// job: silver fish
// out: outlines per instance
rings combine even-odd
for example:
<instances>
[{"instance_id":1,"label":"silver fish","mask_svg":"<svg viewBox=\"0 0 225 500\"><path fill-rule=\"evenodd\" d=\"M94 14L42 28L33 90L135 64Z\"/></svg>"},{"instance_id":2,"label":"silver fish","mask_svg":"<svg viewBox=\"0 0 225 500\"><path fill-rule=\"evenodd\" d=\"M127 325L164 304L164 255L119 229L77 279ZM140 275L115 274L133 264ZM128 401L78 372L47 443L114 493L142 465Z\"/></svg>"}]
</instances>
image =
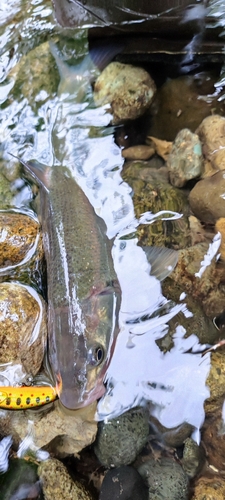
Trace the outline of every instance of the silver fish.
<instances>
[{"instance_id":1,"label":"silver fish","mask_svg":"<svg viewBox=\"0 0 225 500\"><path fill-rule=\"evenodd\" d=\"M118 328L117 318L120 300L120 290L114 270L109 243L104 233L104 223L95 213L84 193L73 179L66 168L56 166L49 168L35 162L21 162L40 186L41 198L41 214L44 248L47 265L48 297L48 330L50 363L54 372L62 380L62 389L59 397L64 406L74 409L84 406L99 398L104 392L103 378L111 357Z\"/></svg>"}]
</instances>

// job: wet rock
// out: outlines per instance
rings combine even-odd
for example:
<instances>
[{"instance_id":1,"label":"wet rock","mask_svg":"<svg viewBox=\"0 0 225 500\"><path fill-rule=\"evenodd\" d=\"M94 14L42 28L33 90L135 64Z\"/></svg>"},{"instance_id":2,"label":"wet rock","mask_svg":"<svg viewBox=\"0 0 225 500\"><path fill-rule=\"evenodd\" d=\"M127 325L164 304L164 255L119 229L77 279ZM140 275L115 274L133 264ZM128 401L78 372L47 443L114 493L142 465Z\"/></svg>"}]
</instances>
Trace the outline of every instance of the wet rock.
<instances>
[{"instance_id":1,"label":"wet rock","mask_svg":"<svg viewBox=\"0 0 225 500\"><path fill-rule=\"evenodd\" d=\"M216 171L225 169L225 117L214 114L204 119L196 131L202 143L202 149L204 157L205 165L205 175L213 175Z\"/></svg>"},{"instance_id":2,"label":"wet rock","mask_svg":"<svg viewBox=\"0 0 225 500\"><path fill-rule=\"evenodd\" d=\"M205 410L207 415L215 417L219 414L219 418L221 419L221 410L225 396L225 369L224 348L222 347L211 354L211 366L208 378L207 379L207 384L210 390L210 397L206 400L205 405Z\"/></svg>"},{"instance_id":3,"label":"wet rock","mask_svg":"<svg viewBox=\"0 0 225 500\"><path fill-rule=\"evenodd\" d=\"M84 485L77 481L72 479L68 472L66 468L59 460L55 459L49 459L41 463L38 468L38 472L42 485L45 500L73 500L77 499L82 500L92 500L92 496L88 490L86 489Z\"/></svg>"},{"instance_id":4,"label":"wet rock","mask_svg":"<svg viewBox=\"0 0 225 500\"><path fill-rule=\"evenodd\" d=\"M1 500L14 500L27 498L38 499L40 491L40 485L38 479L37 468L36 464L26 460L20 459L11 459L10 462L8 471L4 474L0 474L0 482Z\"/></svg>"},{"instance_id":5,"label":"wet rock","mask_svg":"<svg viewBox=\"0 0 225 500\"><path fill-rule=\"evenodd\" d=\"M179 323L186 330L185 337L192 335L193 333L197 335L200 343L204 344L206 343L213 344L218 341L219 333L217 329L214 325L212 319L207 317L202 308L201 302L192 297L192 293L188 293L184 300L188 310L192 313L192 317L185 317L183 313L179 313L168 322L169 326L169 331L163 338L157 341L157 343L164 352L165 352L173 346L173 337L176 333L177 324ZM162 285L163 293L168 299L172 300L176 303L180 303L179 299L183 290L182 285L181 288L177 282L175 286L170 280L166 280Z\"/></svg>"},{"instance_id":6,"label":"wet rock","mask_svg":"<svg viewBox=\"0 0 225 500\"><path fill-rule=\"evenodd\" d=\"M221 243L219 248L220 258L223 263L225 260L225 219L224 217L217 220L215 226L215 232L220 232L221 238Z\"/></svg>"},{"instance_id":7,"label":"wet rock","mask_svg":"<svg viewBox=\"0 0 225 500\"><path fill-rule=\"evenodd\" d=\"M186 474L178 463L171 459L167 458L163 458L157 462L153 459L151 459L141 465L138 469L138 471L144 480L149 489L149 499L160 500L187 500L189 496L189 482Z\"/></svg>"},{"instance_id":8,"label":"wet rock","mask_svg":"<svg viewBox=\"0 0 225 500\"><path fill-rule=\"evenodd\" d=\"M60 78L57 70L55 61L50 51L49 43L45 42L27 53L27 55L23 56L18 64L10 72L9 77L15 80L14 86L9 94L9 99L19 99L20 100L25 97L34 111L37 111L43 102L44 102L57 91ZM49 69L47 71L43 71L44 67Z\"/></svg>"},{"instance_id":9,"label":"wet rock","mask_svg":"<svg viewBox=\"0 0 225 500\"><path fill-rule=\"evenodd\" d=\"M132 188L134 193L133 198L135 213L138 219L144 212L150 211L154 213L163 210L175 211L181 213L186 213L188 209L186 195L180 190L172 186L167 180L167 172L164 168L154 169L150 167L150 162L133 161L127 164L122 173L123 178ZM165 221L157 220L150 225L144 224L139 225L137 232L140 243L145 246L151 245L172 247L176 249L186 247L190 242L190 235L188 229L188 221L185 216L180 219L172 221Z\"/></svg>"},{"instance_id":10,"label":"wet rock","mask_svg":"<svg viewBox=\"0 0 225 500\"><path fill-rule=\"evenodd\" d=\"M153 147L145 145L138 145L136 146L130 147L123 150L122 151L122 155L125 159L130 160L147 160L153 156L155 152L155 150Z\"/></svg>"},{"instance_id":11,"label":"wet rock","mask_svg":"<svg viewBox=\"0 0 225 500\"><path fill-rule=\"evenodd\" d=\"M152 113L148 134L169 141L173 141L180 130L184 128L189 128L193 133L201 123L203 119L211 115L211 111L224 115L224 102L218 102L218 95L215 95L215 98L208 99L209 94L214 94L215 90L214 85L218 78L217 74L201 72L194 75L187 75L179 77L175 79L168 79L157 92L152 106L150 112Z\"/></svg>"},{"instance_id":12,"label":"wet rock","mask_svg":"<svg viewBox=\"0 0 225 500\"><path fill-rule=\"evenodd\" d=\"M36 245L39 233L39 223L30 217L23 214L6 212L0 212L0 269L2 272L2 269L20 264L24 259L28 260L28 255L33 253Z\"/></svg>"},{"instance_id":13,"label":"wet rock","mask_svg":"<svg viewBox=\"0 0 225 500\"><path fill-rule=\"evenodd\" d=\"M224 471L225 440L224 408L225 390L225 369L224 348L222 347L211 354L211 366L209 375L206 382L210 390L210 397L206 400L205 405L206 418L202 428L202 440L206 453L208 463L219 471Z\"/></svg>"},{"instance_id":14,"label":"wet rock","mask_svg":"<svg viewBox=\"0 0 225 500\"><path fill-rule=\"evenodd\" d=\"M35 375L39 371L43 358L46 344L47 332L47 326L46 305L41 296L32 288L14 283L0 283L0 363L20 363L27 374Z\"/></svg>"},{"instance_id":15,"label":"wet rock","mask_svg":"<svg viewBox=\"0 0 225 500\"><path fill-rule=\"evenodd\" d=\"M191 246L193 246L198 243L204 242L206 241L206 237L205 230L203 226L200 222L195 216L191 215L190 217L189 215L189 222L191 238Z\"/></svg>"},{"instance_id":16,"label":"wet rock","mask_svg":"<svg viewBox=\"0 0 225 500\"><path fill-rule=\"evenodd\" d=\"M200 272L201 264L208 250L209 245L206 241L205 243L199 243L192 247L178 251L178 262L176 267L167 279L167 283L171 281L171 290L177 287L188 294L194 300L201 304L206 315L211 318L220 314L225 310L225 286L222 278L223 276L223 268L221 272L214 259L209 266L205 268L204 272L199 279L199 276L195 274Z\"/></svg>"},{"instance_id":17,"label":"wet rock","mask_svg":"<svg viewBox=\"0 0 225 500\"><path fill-rule=\"evenodd\" d=\"M27 435L28 429L28 424L29 420L33 420L33 427L32 432L35 445L39 448L44 448L58 458L65 458L66 456L76 454L86 446L92 444L95 438L97 430L97 424L94 418L96 407L95 403L83 409L69 412L61 408L58 401L51 405L46 405L39 409L30 410L15 412L10 412L6 410L2 410L1 417L1 427L3 435L11 434L15 443L19 444Z\"/></svg>"},{"instance_id":18,"label":"wet rock","mask_svg":"<svg viewBox=\"0 0 225 500\"><path fill-rule=\"evenodd\" d=\"M5 209L11 206L13 201L14 193L11 184L6 178L2 171L2 161L0 164L0 207L1 209Z\"/></svg>"},{"instance_id":19,"label":"wet rock","mask_svg":"<svg viewBox=\"0 0 225 500\"><path fill-rule=\"evenodd\" d=\"M34 283L41 288L42 286L42 281L41 276L43 269L43 252L42 241L40 236L39 223L31 217L21 213L11 212L0 212L0 280L5 280L4 276L10 276L21 281L28 283Z\"/></svg>"},{"instance_id":20,"label":"wet rock","mask_svg":"<svg viewBox=\"0 0 225 500\"><path fill-rule=\"evenodd\" d=\"M129 466L122 466L108 471L106 474L102 484L100 493L99 500L148 500L148 489L139 473L133 467Z\"/></svg>"},{"instance_id":21,"label":"wet rock","mask_svg":"<svg viewBox=\"0 0 225 500\"><path fill-rule=\"evenodd\" d=\"M194 478L199 472L204 464L205 458L203 447L198 445L193 439L189 437L185 440L182 460L181 461L184 472L185 471L189 478Z\"/></svg>"},{"instance_id":22,"label":"wet rock","mask_svg":"<svg viewBox=\"0 0 225 500\"><path fill-rule=\"evenodd\" d=\"M150 416L150 429L152 429L157 439L161 441L164 445L168 447L175 448L182 446L186 439L191 436L191 435L194 430L194 426L186 422L176 427L172 428L167 428L160 423L154 416Z\"/></svg>"},{"instance_id":23,"label":"wet rock","mask_svg":"<svg viewBox=\"0 0 225 500\"><path fill-rule=\"evenodd\" d=\"M216 468L217 472L222 472L224 469L225 440L224 432L225 428L224 423L221 417L221 408L218 407L212 416L207 416L204 426L202 430L202 439L207 455L207 460L210 465Z\"/></svg>"},{"instance_id":24,"label":"wet rock","mask_svg":"<svg viewBox=\"0 0 225 500\"><path fill-rule=\"evenodd\" d=\"M225 496L225 483L223 478L220 477L219 478L217 474L216 476L212 478L206 477L200 477L197 481L194 486L193 496L190 498L193 500L224 500Z\"/></svg>"},{"instance_id":25,"label":"wet rock","mask_svg":"<svg viewBox=\"0 0 225 500\"><path fill-rule=\"evenodd\" d=\"M215 223L218 218L225 217L225 200L224 196L225 188L225 170L222 170L209 177L203 179L198 182L191 191L189 196L189 200L191 208L195 216L201 221L205 223Z\"/></svg>"},{"instance_id":26,"label":"wet rock","mask_svg":"<svg viewBox=\"0 0 225 500\"><path fill-rule=\"evenodd\" d=\"M117 467L121 465L127 465L133 462L147 441L149 433L148 414L144 408L137 408L132 409L120 416L106 422L100 422L98 425L98 431L94 450L101 464L107 467Z\"/></svg>"},{"instance_id":27,"label":"wet rock","mask_svg":"<svg viewBox=\"0 0 225 500\"><path fill-rule=\"evenodd\" d=\"M96 81L94 89L94 98L97 103L104 104L110 104L113 116L112 123L117 124L125 120L135 119L142 115L149 107L151 103L156 90L154 82L146 70L127 64L122 64L118 62L111 62L103 71Z\"/></svg>"},{"instance_id":28,"label":"wet rock","mask_svg":"<svg viewBox=\"0 0 225 500\"><path fill-rule=\"evenodd\" d=\"M194 179L201 176L203 169L203 161L201 143L197 134L192 133L189 129L182 129L177 135L173 144L171 152L168 157L167 164L169 172L170 181L173 186L179 187L183 187L189 180Z\"/></svg>"}]
</instances>

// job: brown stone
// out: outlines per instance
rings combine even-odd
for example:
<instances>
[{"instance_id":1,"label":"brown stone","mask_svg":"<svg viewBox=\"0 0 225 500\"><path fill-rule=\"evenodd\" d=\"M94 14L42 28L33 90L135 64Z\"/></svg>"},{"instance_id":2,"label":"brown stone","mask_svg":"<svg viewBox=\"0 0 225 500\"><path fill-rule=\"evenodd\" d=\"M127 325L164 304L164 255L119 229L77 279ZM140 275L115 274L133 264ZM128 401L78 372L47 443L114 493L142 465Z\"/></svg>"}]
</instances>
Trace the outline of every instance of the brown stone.
<instances>
[{"instance_id":1,"label":"brown stone","mask_svg":"<svg viewBox=\"0 0 225 500\"><path fill-rule=\"evenodd\" d=\"M30 217L26 215L14 212L0 212L0 268L6 268L20 264L31 254L35 251L39 234L39 223Z\"/></svg>"},{"instance_id":2,"label":"brown stone","mask_svg":"<svg viewBox=\"0 0 225 500\"><path fill-rule=\"evenodd\" d=\"M191 191L189 196L189 200L191 208L195 216L201 221L205 223L215 223L218 218L225 217L225 170L221 170L216 173L210 177L207 177L199 181Z\"/></svg>"},{"instance_id":3,"label":"brown stone","mask_svg":"<svg viewBox=\"0 0 225 500\"><path fill-rule=\"evenodd\" d=\"M46 304L40 295L30 287L23 286L17 283L0 283L0 363L14 362L21 363L23 367L28 374L35 375L39 370L42 363L46 343L47 331L47 325Z\"/></svg>"}]
</instances>

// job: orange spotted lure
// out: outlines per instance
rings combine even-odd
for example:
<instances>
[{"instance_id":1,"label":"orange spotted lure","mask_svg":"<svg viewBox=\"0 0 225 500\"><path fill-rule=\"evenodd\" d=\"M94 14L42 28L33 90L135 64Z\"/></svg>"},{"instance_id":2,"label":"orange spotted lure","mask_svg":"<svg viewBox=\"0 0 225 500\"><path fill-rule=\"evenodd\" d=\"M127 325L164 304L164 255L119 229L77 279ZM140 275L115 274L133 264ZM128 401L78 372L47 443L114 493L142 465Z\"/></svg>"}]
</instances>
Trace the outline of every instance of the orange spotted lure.
<instances>
[{"instance_id":1,"label":"orange spotted lure","mask_svg":"<svg viewBox=\"0 0 225 500\"><path fill-rule=\"evenodd\" d=\"M53 401L57 399L61 391L62 384L61 381L61 377L58 377L58 381L56 387L48 386L22 386L18 387L8 386L0 386L0 408L8 409L12 410L25 409L37 407L44 405Z\"/></svg>"}]
</instances>

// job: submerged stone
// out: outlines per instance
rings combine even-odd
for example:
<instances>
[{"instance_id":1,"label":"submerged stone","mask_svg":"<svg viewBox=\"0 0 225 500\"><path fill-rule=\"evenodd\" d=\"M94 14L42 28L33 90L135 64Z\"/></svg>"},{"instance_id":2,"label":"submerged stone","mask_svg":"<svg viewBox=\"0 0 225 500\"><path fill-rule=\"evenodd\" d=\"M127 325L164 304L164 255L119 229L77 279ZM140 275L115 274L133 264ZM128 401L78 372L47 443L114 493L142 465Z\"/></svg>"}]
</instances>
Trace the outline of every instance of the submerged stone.
<instances>
[{"instance_id":1,"label":"submerged stone","mask_svg":"<svg viewBox=\"0 0 225 500\"><path fill-rule=\"evenodd\" d=\"M201 143L197 134L192 133L189 129L182 129L177 135L175 139L173 144L172 149L168 157L167 164L169 172L170 181L173 186L179 187L183 187L189 180L194 179L200 177L203 170L203 163L202 150Z\"/></svg>"},{"instance_id":2,"label":"submerged stone","mask_svg":"<svg viewBox=\"0 0 225 500\"><path fill-rule=\"evenodd\" d=\"M202 143L202 147L204 158L205 166L205 170L204 175L213 175L216 171L225 169L225 117L214 114L205 118L199 126L196 131Z\"/></svg>"},{"instance_id":3,"label":"submerged stone","mask_svg":"<svg viewBox=\"0 0 225 500\"><path fill-rule=\"evenodd\" d=\"M44 102L57 91L59 81L59 77L54 59L50 51L49 44L48 42L44 42L32 50L22 57L20 62L11 70L9 77L15 79L15 83L12 90L9 95L9 99L11 96L15 99L27 98L30 106L36 111L44 101Z\"/></svg>"},{"instance_id":4,"label":"submerged stone","mask_svg":"<svg viewBox=\"0 0 225 500\"><path fill-rule=\"evenodd\" d=\"M149 433L148 414L144 408L139 407L132 409L120 416L106 422L100 422L98 426L98 431L94 450L101 464L107 467L126 465L132 463L147 441Z\"/></svg>"},{"instance_id":5,"label":"submerged stone","mask_svg":"<svg viewBox=\"0 0 225 500\"><path fill-rule=\"evenodd\" d=\"M189 196L189 200L191 208L194 214L201 222L213 224L220 218L225 217L225 170L221 170L211 176L204 178L198 182L191 191Z\"/></svg>"},{"instance_id":6,"label":"submerged stone","mask_svg":"<svg viewBox=\"0 0 225 500\"><path fill-rule=\"evenodd\" d=\"M151 459L141 465L138 469L138 471L143 478L149 489L149 500L187 500L189 497L189 482L188 477L179 464L172 459L167 458L163 458L158 462L153 459Z\"/></svg>"},{"instance_id":7,"label":"submerged stone","mask_svg":"<svg viewBox=\"0 0 225 500\"><path fill-rule=\"evenodd\" d=\"M200 471L204 463L205 459L204 450L202 446L197 444L193 439L189 437L185 440L182 461L182 466L189 478L192 478L196 476Z\"/></svg>"},{"instance_id":8,"label":"submerged stone","mask_svg":"<svg viewBox=\"0 0 225 500\"><path fill-rule=\"evenodd\" d=\"M139 224L137 232L140 243L145 246L168 246L177 249L187 247L190 243L190 236L188 219L185 214L188 210L187 198L185 194L177 188L172 186L167 180L167 171L164 167L157 169L151 168L150 162L135 161L129 162L122 173L122 177L133 188L133 201L137 219L145 212L149 212L156 213L161 210L178 212L185 215L177 220L171 220L163 221L160 219L151 224Z\"/></svg>"},{"instance_id":9,"label":"submerged stone","mask_svg":"<svg viewBox=\"0 0 225 500\"><path fill-rule=\"evenodd\" d=\"M100 493L99 500L148 500L148 489L144 483L143 479L137 471L137 470L130 466L122 466L108 471L105 476L102 484Z\"/></svg>"},{"instance_id":10,"label":"submerged stone","mask_svg":"<svg viewBox=\"0 0 225 500\"><path fill-rule=\"evenodd\" d=\"M82 483L72 479L68 472L66 468L59 460L51 458L51 459L44 461L39 465L38 470L39 477L40 477L45 500L73 500L77 499L82 500L92 500L93 498L91 494Z\"/></svg>"},{"instance_id":11,"label":"submerged stone","mask_svg":"<svg viewBox=\"0 0 225 500\"><path fill-rule=\"evenodd\" d=\"M0 363L20 363L27 374L33 375L37 374L41 366L46 345L47 331L47 325L46 304L40 295L30 287L23 286L17 283L0 283Z\"/></svg>"},{"instance_id":12,"label":"submerged stone","mask_svg":"<svg viewBox=\"0 0 225 500\"><path fill-rule=\"evenodd\" d=\"M123 64L118 62L112 62L106 67L96 81L94 89L94 98L97 103L104 104L110 104L113 116L112 124L117 124L125 120L135 119L142 115L150 106L156 90L155 84L148 72L144 69L127 64Z\"/></svg>"},{"instance_id":13,"label":"submerged stone","mask_svg":"<svg viewBox=\"0 0 225 500\"><path fill-rule=\"evenodd\" d=\"M193 75L186 75L173 79L168 78L157 92L153 105L150 111L152 114L148 134L158 138L165 139L169 141L173 141L180 130L184 128L188 128L194 133L204 118L208 117L212 112L224 115L224 102L218 100L218 94L215 94L214 84L219 76L215 73L203 71ZM208 99L209 94L216 96Z\"/></svg>"}]
</instances>

